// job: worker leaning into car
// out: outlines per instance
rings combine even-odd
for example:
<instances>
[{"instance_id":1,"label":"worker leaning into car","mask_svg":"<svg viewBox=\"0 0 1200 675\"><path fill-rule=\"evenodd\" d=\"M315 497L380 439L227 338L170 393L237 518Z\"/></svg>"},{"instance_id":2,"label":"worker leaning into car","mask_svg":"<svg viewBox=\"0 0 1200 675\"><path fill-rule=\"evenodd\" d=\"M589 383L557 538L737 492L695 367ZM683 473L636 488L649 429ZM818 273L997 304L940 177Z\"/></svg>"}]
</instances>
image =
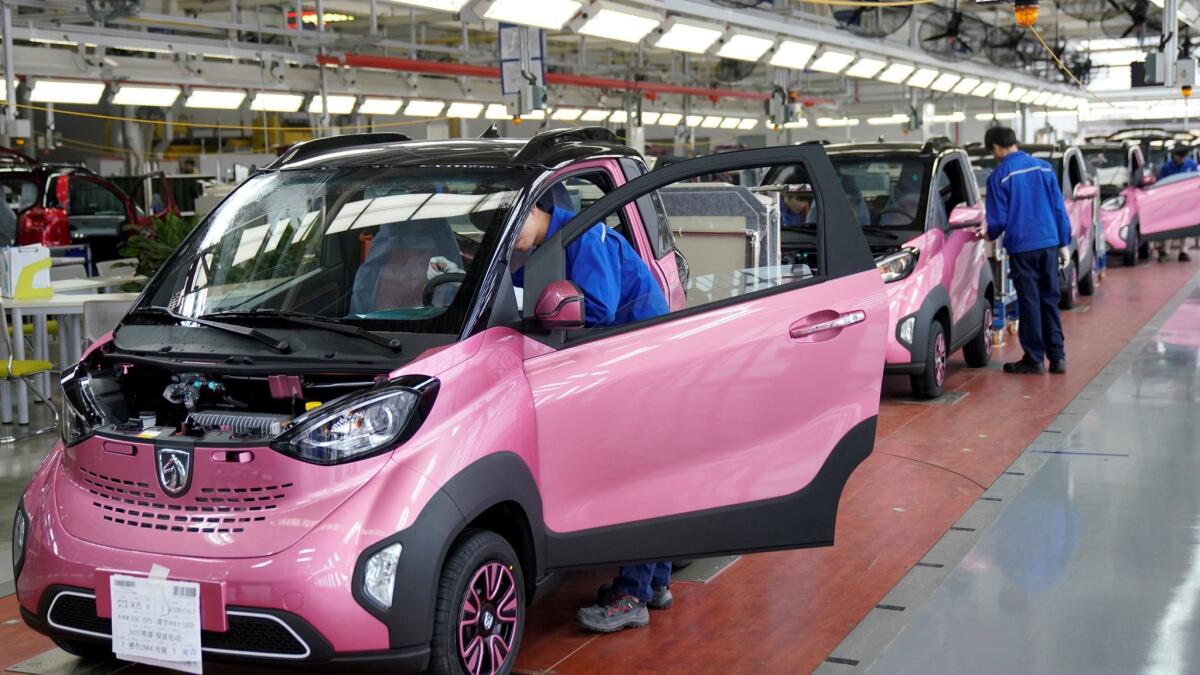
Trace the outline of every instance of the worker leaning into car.
<instances>
[{"instance_id":1,"label":"worker leaning into car","mask_svg":"<svg viewBox=\"0 0 1200 675\"><path fill-rule=\"evenodd\" d=\"M1170 159L1162 164L1157 177L1159 181L1176 174L1200 171L1200 167L1189 155L1191 151L1187 146L1181 144L1175 146L1172 150ZM1163 241L1159 250L1158 261L1163 262L1169 259L1169 252L1172 242L1178 243L1180 248L1179 261L1184 262L1190 261L1190 257L1186 250L1187 246L1187 241L1183 238Z\"/></svg>"},{"instance_id":2,"label":"worker leaning into car","mask_svg":"<svg viewBox=\"0 0 1200 675\"><path fill-rule=\"evenodd\" d=\"M598 223L568 245L566 251L566 277L578 286L584 296L585 323L588 327L615 326L657 317L669 313L669 307L662 291L646 264L623 236L603 223ZM667 609L672 603L670 588L671 562L657 562L647 564L622 566L613 582L602 587L595 604L580 609L576 616L582 626L595 632L613 632L624 628L646 626L649 622L648 608ZM514 247L518 252L529 253L552 236L576 215L569 207L565 188L559 184L542 195L523 224ZM523 268L514 273L514 283L521 286Z\"/></svg>"},{"instance_id":3,"label":"worker leaning into car","mask_svg":"<svg viewBox=\"0 0 1200 675\"><path fill-rule=\"evenodd\" d=\"M1004 364L1004 373L1039 374L1044 372L1044 359L1049 358L1050 372L1060 374L1066 371L1065 347L1058 304L1060 299L1059 266L1070 255L1067 247L1071 241L1070 225L1056 174L1050 165L1019 150L1015 134L1010 128L996 126L985 133L984 144L999 164L989 177L986 196L987 222L980 227L979 235L993 240L1004 234L1004 246L1009 255L1011 276L1018 296L1019 318L1019 340L1025 352L1021 360Z\"/></svg>"}]
</instances>

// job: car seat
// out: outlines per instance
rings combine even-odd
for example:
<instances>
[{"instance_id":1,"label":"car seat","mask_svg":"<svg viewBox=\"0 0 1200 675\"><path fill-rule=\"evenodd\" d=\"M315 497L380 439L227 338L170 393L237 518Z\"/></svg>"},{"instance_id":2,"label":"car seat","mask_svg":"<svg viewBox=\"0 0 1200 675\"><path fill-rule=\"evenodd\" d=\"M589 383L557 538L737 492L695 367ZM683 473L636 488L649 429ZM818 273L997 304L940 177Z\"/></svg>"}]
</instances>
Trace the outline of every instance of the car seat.
<instances>
[{"instance_id":1,"label":"car seat","mask_svg":"<svg viewBox=\"0 0 1200 675\"><path fill-rule=\"evenodd\" d=\"M381 225L372 242L366 258L355 273L350 303L350 314L360 315L391 309L424 307L423 292L427 284L430 260L438 255L445 258L462 270L463 262L457 242L448 222L444 217L424 220L398 222Z\"/></svg>"}]
</instances>

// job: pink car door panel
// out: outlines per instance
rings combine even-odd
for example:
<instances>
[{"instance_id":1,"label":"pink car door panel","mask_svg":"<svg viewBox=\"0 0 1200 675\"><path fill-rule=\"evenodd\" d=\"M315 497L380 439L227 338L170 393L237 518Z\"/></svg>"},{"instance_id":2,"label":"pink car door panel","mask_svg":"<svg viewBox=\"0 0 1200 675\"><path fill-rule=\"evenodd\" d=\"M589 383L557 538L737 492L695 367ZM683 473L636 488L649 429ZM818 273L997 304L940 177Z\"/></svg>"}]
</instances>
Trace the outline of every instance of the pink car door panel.
<instances>
[{"instance_id":1,"label":"pink car door panel","mask_svg":"<svg viewBox=\"0 0 1200 675\"><path fill-rule=\"evenodd\" d=\"M1200 173L1193 173L1142 189L1137 192L1140 232L1143 239L1167 238L1175 233L1180 233L1174 236L1183 236L1200 226Z\"/></svg>"},{"instance_id":2,"label":"pink car door panel","mask_svg":"<svg viewBox=\"0 0 1200 675\"><path fill-rule=\"evenodd\" d=\"M855 221L823 150L810 145L735 152L693 160L647 174L597 202L539 248L526 264L525 293L534 297L564 272L564 248L590 224L647 193L694 176L781 164L810 166L821 215L820 264L803 270L755 267L729 270L732 281L715 278L693 279L694 287L726 283L736 290L726 297L618 328L527 333L553 350L528 353L525 365L537 417L540 479L550 567L831 544L838 497L843 483L872 445L880 392L887 318L886 293L859 228L836 225ZM536 320L526 303L526 323Z\"/></svg>"}]
</instances>

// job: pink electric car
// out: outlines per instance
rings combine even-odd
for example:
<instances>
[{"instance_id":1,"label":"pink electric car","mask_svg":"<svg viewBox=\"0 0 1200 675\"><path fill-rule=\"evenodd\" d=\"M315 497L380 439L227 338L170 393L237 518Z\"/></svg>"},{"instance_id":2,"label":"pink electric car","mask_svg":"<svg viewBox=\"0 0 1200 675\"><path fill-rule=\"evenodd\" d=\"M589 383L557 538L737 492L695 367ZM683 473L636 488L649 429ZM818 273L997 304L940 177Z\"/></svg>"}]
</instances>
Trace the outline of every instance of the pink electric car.
<instances>
[{"instance_id":1,"label":"pink electric car","mask_svg":"<svg viewBox=\"0 0 1200 675\"><path fill-rule=\"evenodd\" d=\"M340 136L297 145L226 198L168 261L115 331L63 377L63 437L23 493L13 532L17 592L24 621L76 655L107 655L129 617L113 596L152 572L197 598L203 657L287 666L377 666L393 672L506 673L515 662L529 603L557 571L591 566L832 544L840 493L851 473L873 448L888 326L887 295L861 229L842 226L853 217L833 168L820 145L769 148L702 157L646 174L642 158L602 128L546 132L530 140L411 141L395 133ZM669 311L621 325L586 320L588 300L567 274L588 232L594 241L622 235L658 282ZM782 166L805 168L807 198L822 206L792 264L779 260L779 239L745 238L746 217L777 236L781 197L741 186L689 183L690 178ZM548 193L576 216L552 231L530 256L516 249L517 234L534 205ZM672 231L698 231L740 218L742 236L690 235L698 264L689 271ZM705 191L685 219L663 203L659 193L673 184ZM707 199L712 217L695 210Z\"/></svg>"},{"instance_id":2,"label":"pink electric car","mask_svg":"<svg viewBox=\"0 0 1200 675\"><path fill-rule=\"evenodd\" d=\"M1021 145L1022 150L1051 164L1059 178L1071 230L1070 258L1060 265L1061 309L1070 309L1075 306L1080 295L1089 296L1095 292L1095 272L1099 242L1099 189L1087 167L1083 152L1077 146L1038 144ZM979 190L986 195L987 180L997 165L990 153L984 153L981 145L969 145Z\"/></svg>"},{"instance_id":3,"label":"pink electric car","mask_svg":"<svg viewBox=\"0 0 1200 675\"><path fill-rule=\"evenodd\" d=\"M1100 208L1100 220L1109 253L1121 254L1126 265L1135 266L1138 260L1148 258L1150 242L1200 235L1200 174L1195 172L1176 174L1160 182L1156 178L1156 167L1146 162L1142 147L1135 141L1090 144L1084 147L1083 152L1091 170L1096 174L1103 199Z\"/></svg>"},{"instance_id":4,"label":"pink electric car","mask_svg":"<svg viewBox=\"0 0 1200 675\"><path fill-rule=\"evenodd\" d=\"M854 220L865 235L887 289L889 305L889 324L885 373L909 375L915 396L932 399L943 392L949 355L961 347L969 367L986 367L991 355L994 288L984 243L973 231L983 220L983 210L967 153L941 138L921 144L852 144L825 147L852 208ZM785 230L802 234L814 211L797 204L784 216ZM776 170L766 176L766 183L796 183L805 180L803 173Z\"/></svg>"}]
</instances>

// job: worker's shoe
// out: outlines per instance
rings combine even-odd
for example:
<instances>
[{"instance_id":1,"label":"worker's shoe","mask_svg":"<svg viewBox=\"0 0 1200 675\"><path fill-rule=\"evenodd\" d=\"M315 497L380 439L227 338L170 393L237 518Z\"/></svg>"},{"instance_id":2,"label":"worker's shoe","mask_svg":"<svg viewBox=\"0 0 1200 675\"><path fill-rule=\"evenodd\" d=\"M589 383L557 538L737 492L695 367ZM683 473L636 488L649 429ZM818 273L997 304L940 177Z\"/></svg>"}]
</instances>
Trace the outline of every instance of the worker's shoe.
<instances>
[{"instance_id":1,"label":"worker's shoe","mask_svg":"<svg viewBox=\"0 0 1200 675\"><path fill-rule=\"evenodd\" d=\"M1053 374L1066 374L1066 362L1064 357L1063 359L1053 360L1050 361L1049 372Z\"/></svg>"},{"instance_id":2,"label":"worker's shoe","mask_svg":"<svg viewBox=\"0 0 1200 675\"><path fill-rule=\"evenodd\" d=\"M662 610L669 609L673 603L673 595L668 587L652 587L652 595L649 601L646 602L647 608L655 610ZM614 592L611 583L606 583L599 588L597 595L597 604L602 605L606 604L611 598Z\"/></svg>"},{"instance_id":3,"label":"worker's shoe","mask_svg":"<svg viewBox=\"0 0 1200 675\"><path fill-rule=\"evenodd\" d=\"M646 603L632 595L624 594L611 594L606 601L593 606L581 608L577 613L577 620L583 628L594 632L609 633L632 627L643 627L649 624L649 614Z\"/></svg>"},{"instance_id":4,"label":"worker's shoe","mask_svg":"<svg viewBox=\"0 0 1200 675\"><path fill-rule=\"evenodd\" d=\"M1165 262L1169 260L1170 256L1169 252L1165 249L1160 251L1158 258L1158 262Z\"/></svg>"},{"instance_id":5,"label":"worker's shoe","mask_svg":"<svg viewBox=\"0 0 1200 675\"><path fill-rule=\"evenodd\" d=\"M1003 367L1003 372L1011 374L1042 374L1044 371L1042 364L1037 363L1033 363L1023 358L1014 362L1005 363Z\"/></svg>"},{"instance_id":6,"label":"worker's shoe","mask_svg":"<svg viewBox=\"0 0 1200 675\"><path fill-rule=\"evenodd\" d=\"M1190 262L1191 259L1189 255L1185 250L1181 250L1178 259L1181 262Z\"/></svg>"}]
</instances>

